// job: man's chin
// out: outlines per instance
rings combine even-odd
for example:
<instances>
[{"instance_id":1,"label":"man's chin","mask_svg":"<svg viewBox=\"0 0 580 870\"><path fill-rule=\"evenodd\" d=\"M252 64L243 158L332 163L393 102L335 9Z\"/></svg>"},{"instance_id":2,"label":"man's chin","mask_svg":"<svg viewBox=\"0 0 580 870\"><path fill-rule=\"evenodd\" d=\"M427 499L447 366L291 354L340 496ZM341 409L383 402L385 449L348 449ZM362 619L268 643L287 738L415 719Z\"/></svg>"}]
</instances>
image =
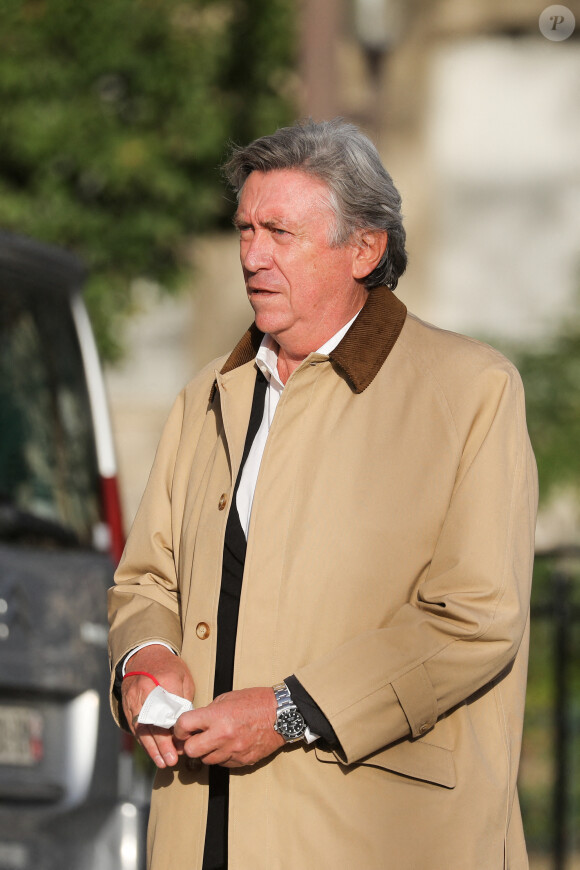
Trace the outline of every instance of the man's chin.
<instances>
[{"instance_id":1,"label":"man's chin","mask_svg":"<svg viewBox=\"0 0 580 870\"><path fill-rule=\"evenodd\" d=\"M272 310L271 306L263 304L263 300L254 295L250 297L249 301L254 312L256 326L263 332L271 333L283 327L281 320L280 314Z\"/></svg>"},{"instance_id":2,"label":"man's chin","mask_svg":"<svg viewBox=\"0 0 580 870\"><path fill-rule=\"evenodd\" d=\"M279 332L283 331L283 327L278 318L271 317L264 313L255 310L255 316L254 320L257 327L261 332L271 334L274 338Z\"/></svg>"}]
</instances>

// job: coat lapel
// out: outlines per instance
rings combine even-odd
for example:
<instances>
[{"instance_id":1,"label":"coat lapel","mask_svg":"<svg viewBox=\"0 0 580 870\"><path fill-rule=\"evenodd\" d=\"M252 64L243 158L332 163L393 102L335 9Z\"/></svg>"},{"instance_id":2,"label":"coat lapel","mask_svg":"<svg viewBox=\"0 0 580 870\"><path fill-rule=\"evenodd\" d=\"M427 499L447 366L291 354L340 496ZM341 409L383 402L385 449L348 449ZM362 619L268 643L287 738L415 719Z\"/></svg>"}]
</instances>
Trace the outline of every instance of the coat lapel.
<instances>
[{"instance_id":1,"label":"coat lapel","mask_svg":"<svg viewBox=\"0 0 580 870\"><path fill-rule=\"evenodd\" d=\"M230 459L232 482L236 480L237 475L241 462L246 435L248 427L256 376L256 367L251 356L251 360L225 373L216 371L215 389L219 392L220 403L226 441Z\"/></svg>"}]
</instances>

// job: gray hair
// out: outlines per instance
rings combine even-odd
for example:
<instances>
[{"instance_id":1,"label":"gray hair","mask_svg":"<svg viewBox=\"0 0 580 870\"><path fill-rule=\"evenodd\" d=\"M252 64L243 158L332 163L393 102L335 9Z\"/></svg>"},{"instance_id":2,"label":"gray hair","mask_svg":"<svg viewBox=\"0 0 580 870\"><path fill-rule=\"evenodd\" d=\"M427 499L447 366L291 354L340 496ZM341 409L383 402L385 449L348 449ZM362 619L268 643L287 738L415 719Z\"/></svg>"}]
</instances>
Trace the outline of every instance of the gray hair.
<instances>
[{"instance_id":1,"label":"gray hair","mask_svg":"<svg viewBox=\"0 0 580 870\"><path fill-rule=\"evenodd\" d=\"M401 198L374 145L356 126L338 118L318 123L310 120L276 130L273 134L261 137L244 147L234 146L230 157L224 167L224 173L239 197L246 180L253 171L265 172L282 169L298 169L324 182L329 191L329 204L334 214L335 220L329 243L337 246L344 245L356 230L387 230L388 238L386 251L377 267L364 280L367 289L385 285L394 290L407 265L405 246L406 237L401 214Z\"/></svg>"}]
</instances>

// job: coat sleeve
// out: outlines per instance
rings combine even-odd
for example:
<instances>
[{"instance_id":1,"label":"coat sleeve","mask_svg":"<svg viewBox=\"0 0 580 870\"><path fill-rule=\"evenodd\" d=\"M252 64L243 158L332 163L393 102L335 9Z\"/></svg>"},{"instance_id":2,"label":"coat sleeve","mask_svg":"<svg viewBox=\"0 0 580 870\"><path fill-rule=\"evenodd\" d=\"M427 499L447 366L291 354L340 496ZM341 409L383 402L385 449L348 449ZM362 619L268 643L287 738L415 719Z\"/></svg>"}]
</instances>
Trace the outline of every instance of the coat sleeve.
<instances>
[{"instance_id":1,"label":"coat sleeve","mask_svg":"<svg viewBox=\"0 0 580 870\"><path fill-rule=\"evenodd\" d=\"M179 652L183 641L179 613L179 597L174 547L176 518L172 515L172 491L175 463L183 424L184 398L182 393L177 399L172 409L161 438L145 492L138 511L122 558L115 576L115 586L109 590L108 605L110 627L109 638L109 656L112 673L111 692L117 665L130 651L143 642L160 640ZM120 721L119 701L112 695L112 707L115 718Z\"/></svg>"},{"instance_id":2,"label":"coat sleeve","mask_svg":"<svg viewBox=\"0 0 580 870\"><path fill-rule=\"evenodd\" d=\"M403 738L420 736L432 728L439 717L474 694L508 669L517 654L528 618L537 495L536 468L526 429L523 390L518 373L507 361L479 373L455 407L450 403L462 449L452 496L428 572L411 597L387 626L359 635L324 657L297 670L296 677L319 705L334 728L348 762L355 762ZM408 586L410 578L400 578Z\"/></svg>"}]
</instances>

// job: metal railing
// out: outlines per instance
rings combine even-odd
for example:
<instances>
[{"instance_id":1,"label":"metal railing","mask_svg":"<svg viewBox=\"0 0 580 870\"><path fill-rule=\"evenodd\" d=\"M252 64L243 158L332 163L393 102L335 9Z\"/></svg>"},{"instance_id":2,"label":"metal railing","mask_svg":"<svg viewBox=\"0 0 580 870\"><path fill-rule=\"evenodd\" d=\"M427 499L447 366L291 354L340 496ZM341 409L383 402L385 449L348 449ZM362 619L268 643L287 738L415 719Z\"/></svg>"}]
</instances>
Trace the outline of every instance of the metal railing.
<instances>
[{"instance_id":1,"label":"metal railing","mask_svg":"<svg viewBox=\"0 0 580 870\"><path fill-rule=\"evenodd\" d=\"M535 696L545 694L550 700L551 712L545 724L548 733L545 744L551 757L549 764L551 783L547 782L541 798L547 819L548 836L544 846L553 858L552 870L569 870L573 853L579 844L574 841L578 833L574 820L577 810L574 794L575 779L572 773L580 745L580 736L573 724L574 709L577 704L575 685L577 681L579 661L575 651L578 641L577 628L580 623L580 546L566 546L537 552L531 608L532 629L529 695L533 691L532 680L541 680L543 685L535 686ZM534 657L538 662L543 657L548 666L538 675L534 673ZM534 646L535 628L539 637L539 648ZM527 831L528 837L533 840L534 831ZM524 748L527 735L524 731ZM524 802L524 825L526 819Z\"/></svg>"}]
</instances>

